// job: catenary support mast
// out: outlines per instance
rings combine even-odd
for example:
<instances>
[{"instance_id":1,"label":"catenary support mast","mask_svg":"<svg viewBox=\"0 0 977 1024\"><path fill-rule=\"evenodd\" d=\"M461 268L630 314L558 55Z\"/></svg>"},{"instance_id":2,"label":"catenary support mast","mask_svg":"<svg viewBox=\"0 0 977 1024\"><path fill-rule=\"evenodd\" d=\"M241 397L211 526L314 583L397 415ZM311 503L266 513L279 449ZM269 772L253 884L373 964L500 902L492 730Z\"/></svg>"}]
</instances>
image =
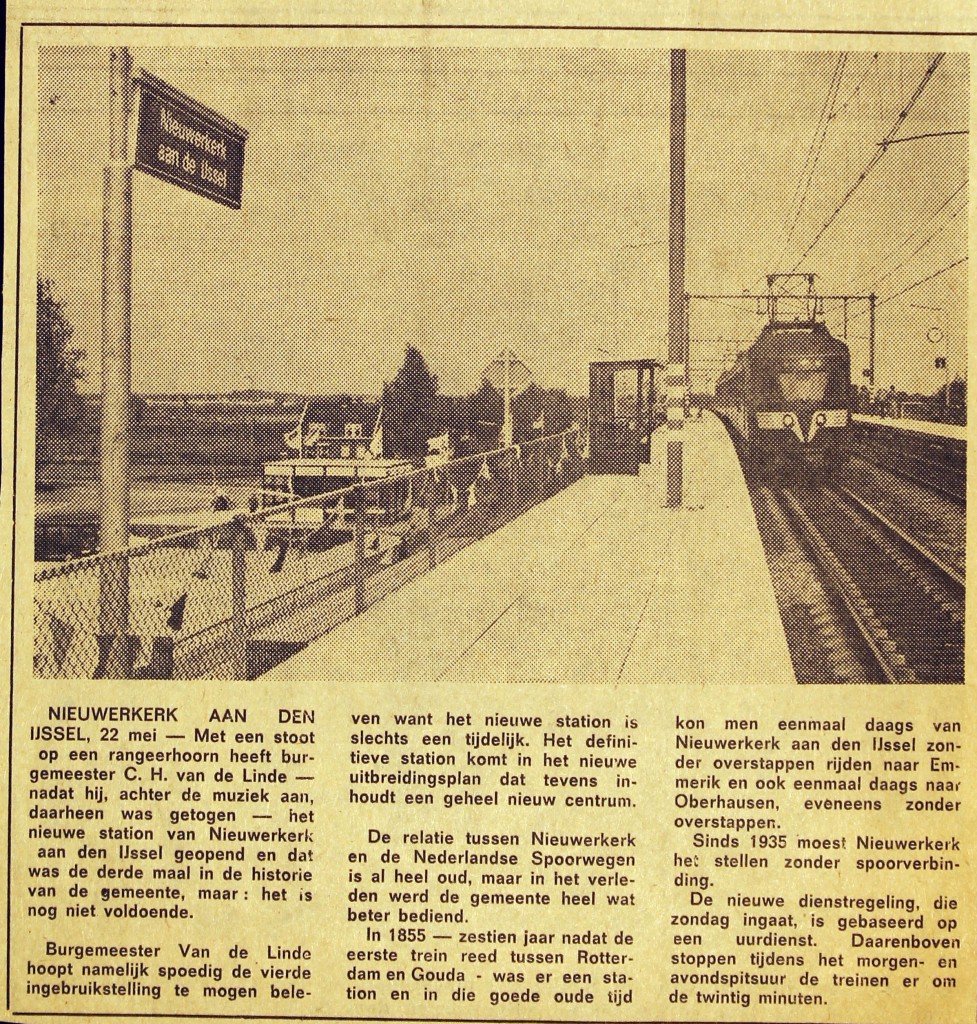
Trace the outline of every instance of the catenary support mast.
<instances>
[{"instance_id":1,"label":"catenary support mast","mask_svg":"<svg viewBox=\"0 0 977 1024\"><path fill-rule=\"evenodd\" d=\"M682 503L683 481L683 442L684 404L688 355L687 324L685 312L685 152L686 116L686 51L672 50L670 56L671 84L670 115L670 194L669 217L669 305L668 364L666 378L668 433L666 451L667 507L679 507Z\"/></svg>"}]
</instances>

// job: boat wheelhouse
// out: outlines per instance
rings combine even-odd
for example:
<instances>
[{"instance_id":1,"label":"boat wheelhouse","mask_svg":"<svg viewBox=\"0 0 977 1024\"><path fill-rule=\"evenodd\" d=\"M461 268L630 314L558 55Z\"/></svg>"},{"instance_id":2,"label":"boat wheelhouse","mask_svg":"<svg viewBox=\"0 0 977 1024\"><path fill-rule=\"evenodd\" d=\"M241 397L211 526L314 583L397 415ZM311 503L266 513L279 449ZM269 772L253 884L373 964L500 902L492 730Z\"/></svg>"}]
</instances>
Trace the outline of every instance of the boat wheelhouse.
<instances>
[{"instance_id":1,"label":"boat wheelhouse","mask_svg":"<svg viewBox=\"0 0 977 1024\"><path fill-rule=\"evenodd\" d=\"M273 529L307 533L322 530L350 531L353 527L353 510L348 488L356 484L369 484L392 480L374 492L368 491L364 513L369 527L384 525L409 516L411 503L411 481L405 478L415 469L410 460L386 458L382 456L382 436L377 429L370 441L364 436L361 424L346 424L342 436L326 435L321 424L309 424L296 445L295 431L286 436L286 444L299 450L300 454L267 462L264 467L261 491L261 506L266 509L293 503L301 499L324 496L324 502L314 502L268 517L265 522Z\"/></svg>"}]
</instances>

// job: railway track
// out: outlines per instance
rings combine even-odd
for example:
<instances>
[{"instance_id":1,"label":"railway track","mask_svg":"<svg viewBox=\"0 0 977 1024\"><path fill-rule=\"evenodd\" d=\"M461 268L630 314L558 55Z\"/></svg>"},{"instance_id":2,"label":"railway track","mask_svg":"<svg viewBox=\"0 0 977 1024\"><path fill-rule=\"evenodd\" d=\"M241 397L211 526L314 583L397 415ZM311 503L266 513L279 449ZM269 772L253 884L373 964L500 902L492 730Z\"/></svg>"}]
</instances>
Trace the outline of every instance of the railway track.
<instances>
[{"instance_id":1,"label":"railway track","mask_svg":"<svg viewBox=\"0 0 977 1024\"><path fill-rule=\"evenodd\" d=\"M820 642L831 655L825 667L834 681L859 675L867 682L960 682L963 678L964 579L961 572L866 499L842 486L822 486L811 489L779 488L761 487L756 498L768 509L766 531L781 531L774 543L781 550L790 545L801 550L817 580L802 588L818 637L809 628L804 643Z\"/></svg>"},{"instance_id":2,"label":"railway track","mask_svg":"<svg viewBox=\"0 0 977 1024\"><path fill-rule=\"evenodd\" d=\"M966 513L960 503L937 494L924 483L910 481L854 457L837 482L846 486L870 506L892 522L963 579L966 571Z\"/></svg>"}]
</instances>

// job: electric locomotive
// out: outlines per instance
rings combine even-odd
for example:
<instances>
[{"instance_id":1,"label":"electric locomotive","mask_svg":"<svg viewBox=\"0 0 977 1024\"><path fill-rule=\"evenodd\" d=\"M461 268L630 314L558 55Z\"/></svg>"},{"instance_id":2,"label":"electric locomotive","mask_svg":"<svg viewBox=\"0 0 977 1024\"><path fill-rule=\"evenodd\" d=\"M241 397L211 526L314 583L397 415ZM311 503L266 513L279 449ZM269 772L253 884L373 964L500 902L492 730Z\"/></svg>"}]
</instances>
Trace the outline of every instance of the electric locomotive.
<instances>
[{"instance_id":1,"label":"electric locomotive","mask_svg":"<svg viewBox=\"0 0 977 1024\"><path fill-rule=\"evenodd\" d=\"M750 347L739 355L734 365L719 377L716 389L716 409L736 436L748 465L763 475L787 476L811 472L829 472L848 459L850 447L850 355L846 344L832 336L823 322L813 319L805 321L770 321Z\"/></svg>"}]
</instances>

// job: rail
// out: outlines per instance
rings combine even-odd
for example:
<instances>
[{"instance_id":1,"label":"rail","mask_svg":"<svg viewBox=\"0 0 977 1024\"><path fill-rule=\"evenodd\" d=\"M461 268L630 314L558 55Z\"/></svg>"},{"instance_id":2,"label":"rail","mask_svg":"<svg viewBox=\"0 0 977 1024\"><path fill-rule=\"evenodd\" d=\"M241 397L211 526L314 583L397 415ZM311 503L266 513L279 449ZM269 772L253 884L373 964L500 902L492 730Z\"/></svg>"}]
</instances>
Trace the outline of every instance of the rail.
<instances>
[{"instance_id":1,"label":"rail","mask_svg":"<svg viewBox=\"0 0 977 1024\"><path fill-rule=\"evenodd\" d=\"M251 678L458 551L581 477L584 468L581 431L573 429L554 435L248 513L215 513L214 524L132 544L128 550L100 553L36 569L34 577L34 672L36 676L96 679L112 674L127 678ZM123 589L129 622L124 635L112 635L102 625L103 573L106 565L123 560L124 571L103 574ZM336 529L337 505L343 529Z\"/></svg>"}]
</instances>

